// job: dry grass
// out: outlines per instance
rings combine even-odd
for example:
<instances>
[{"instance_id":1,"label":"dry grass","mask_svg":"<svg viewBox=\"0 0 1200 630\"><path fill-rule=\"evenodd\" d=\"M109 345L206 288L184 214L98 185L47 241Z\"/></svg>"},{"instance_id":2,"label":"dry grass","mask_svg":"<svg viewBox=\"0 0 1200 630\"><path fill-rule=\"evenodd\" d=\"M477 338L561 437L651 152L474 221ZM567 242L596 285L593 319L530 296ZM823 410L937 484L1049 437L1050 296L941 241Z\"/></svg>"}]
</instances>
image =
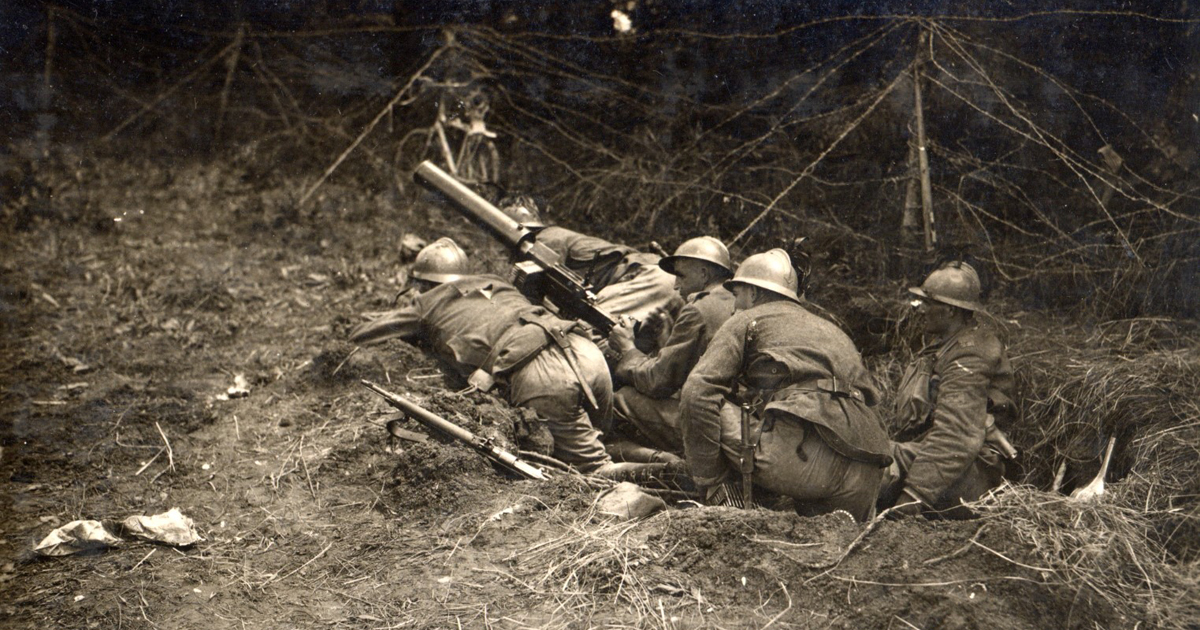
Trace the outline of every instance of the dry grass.
<instances>
[{"instance_id":1,"label":"dry grass","mask_svg":"<svg viewBox=\"0 0 1200 630\"><path fill-rule=\"evenodd\" d=\"M1020 566L1038 570L1045 581L1076 590L1076 601L1082 595L1097 595L1116 609L1163 628L1190 628L1200 616L1200 592L1196 588L1200 575L1198 563L1178 563L1155 537L1156 526L1167 514L1134 507L1145 490L1144 483L1131 482L1112 486L1101 501L1088 503L1076 501L1058 494L1044 493L1026 486L1005 486L974 506L993 525L1012 530L1021 542L1027 544L1034 558L1021 563L994 550L988 551Z\"/></svg>"},{"instance_id":2,"label":"dry grass","mask_svg":"<svg viewBox=\"0 0 1200 630\"><path fill-rule=\"evenodd\" d=\"M1108 479L1113 480L1136 474L1148 483L1142 509L1169 509L1196 493L1200 470L1200 349L1186 344L1195 328L1191 323L1162 319L1112 321L1089 330L1059 321L1041 328L1026 328L1016 333L1010 351L1019 380L1024 419L1010 432L1023 453L1026 480L1048 488L1051 474L1066 462L1078 486L1085 483L1097 472L1100 456L1109 436L1118 440Z\"/></svg>"},{"instance_id":3,"label":"dry grass","mask_svg":"<svg viewBox=\"0 0 1200 630\"><path fill-rule=\"evenodd\" d=\"M534 546L526 552L512 558L516 563L516 572L531 591L551 595L560 601L559 610L595 610L597 602L609 607L616 605L622 607L638 627L670 627L659 600L658 606L652 591L654 585L645 583L636 568L657 561L661 556L646 545L644 537L638 532L639 521L625 522L598 516L593 508L581 514L557 513L560 534Z\"/></svg>"}]
</instances>

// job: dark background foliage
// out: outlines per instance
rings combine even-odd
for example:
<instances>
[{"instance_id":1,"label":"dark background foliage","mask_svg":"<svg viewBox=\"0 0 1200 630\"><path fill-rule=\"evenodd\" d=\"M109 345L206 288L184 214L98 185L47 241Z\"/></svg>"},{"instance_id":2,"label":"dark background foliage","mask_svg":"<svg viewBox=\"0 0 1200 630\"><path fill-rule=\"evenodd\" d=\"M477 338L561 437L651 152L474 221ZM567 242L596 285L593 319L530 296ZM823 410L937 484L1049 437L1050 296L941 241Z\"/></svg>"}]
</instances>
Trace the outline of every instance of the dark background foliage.
<instances>
[{"instance_id":1,"label":"dark background foliage","mask_svg":"<svg viewBox=\"0 0 1200 630\"><path fill-rule=\"evenodd\" d=\"M1085 302L1099 318L1198 313L1200 298L1189 287L1198 265L1196 182L1200 61L1195 11L1185 2L1132 11L1126 3L940 2L847 3L599 1L561 2L114 2L6 3L0 46L6 58L2 116L8 188L15 197L52 142L70 142L80 158L109 152L170 161L217 155L246 163L250 179L284 171L312 175L314 186L297 197L299 213L325 178L396 190L398 205L414 199L408 173L422 159L445 160L461 149L461 131L448 127L450 151L441 151L433 130L437 117L465 123L473 105L496 138L484 189L533 191L548 200L552 217L644 246L657 239L666 248L699 231L726 238L741 256L803 233L817 253L817 271L828 284L913 280L935 259L970 255L990 279L1030 307L1075 307ZM928 252L899 226L914 169L909 157L914 131L912 69L920 69L939 251ZM633 30L616 31L612 11L624 12ZM1106 164L1101 148L1120 158L1115 169Z\"/></svg>"}]
</instances>

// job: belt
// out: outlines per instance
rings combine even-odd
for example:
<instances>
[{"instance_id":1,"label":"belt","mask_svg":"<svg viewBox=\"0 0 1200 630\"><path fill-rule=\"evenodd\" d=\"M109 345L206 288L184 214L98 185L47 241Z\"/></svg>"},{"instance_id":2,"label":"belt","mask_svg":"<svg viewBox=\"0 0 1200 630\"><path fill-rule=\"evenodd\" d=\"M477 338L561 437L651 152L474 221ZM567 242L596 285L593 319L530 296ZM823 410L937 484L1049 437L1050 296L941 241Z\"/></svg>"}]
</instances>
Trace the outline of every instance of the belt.
<instances>
[{"instance_id":1,"label":"belt","mask_svg":"<svg viewBox=\"0 0 1200 630\"><path fill-rule=\"evenodd\" d=\"M829 394L836 398L851 398L865 403L865 398L861 391L856 388L849 387L848 384L834 377L817 379L804 383L799 386L800 389L815 389Z\"/></svg>"},{"instance_id":2,"label":"belt","mask_svg":"<svg viewBox=\"0 0 1200 630\"><path fill-rule=\"evenodd\" d=\"M574 324L567 328L552 328L539 321L534 320L526 322L542 328L545 333L561 351L581 388L591 409L600 410L599 404L591 388L583 376L573 351L570 346L569 334L578 324Z\"/></svg>"},{"instance_id":3,"label":"belt","mask_svg":"<svg viewBox=\"0 0 1200 630\"><path fill-rule=\"evenodd\" d=\"M787 385L774 390L768 390L748 387L743 389L741 395L730 400L739 405L750 402L761 413L763 404L771 402L781 393L789 391L818 391L829 395L835 398L850 398L866 404L865 398L862 392L856 388L850 387L846 382L835 377L830 377L810 380Z\"/></svg>"}]
</instances>

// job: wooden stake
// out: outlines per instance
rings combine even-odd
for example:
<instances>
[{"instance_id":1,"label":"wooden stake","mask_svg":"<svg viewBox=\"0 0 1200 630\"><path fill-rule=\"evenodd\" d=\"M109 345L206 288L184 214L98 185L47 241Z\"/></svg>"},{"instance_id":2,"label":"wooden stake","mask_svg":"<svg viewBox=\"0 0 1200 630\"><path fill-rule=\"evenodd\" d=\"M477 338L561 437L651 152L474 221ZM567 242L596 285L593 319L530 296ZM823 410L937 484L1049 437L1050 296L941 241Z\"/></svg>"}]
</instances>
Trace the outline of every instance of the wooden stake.
<instances>
[{"instance_id":1,"label":"wooden stake","mask_svg":"<svg viewBox=\"0 0 1200 630\"><path fill-rule=\"evenodd\" d=\"M922 231L923 220L921 211L922 207L919 199L918 186L917 146L915 142L910 142L908 159L909 177L906 186L906 192L901 225L901 236L904 244L911 244L917 240L917 234Z\"/></svg>"},{"instance_id":2,"label":"wooden stake","mask_svg":"<svg viewBox=\"0 0 1200 630\"><path fill-rule=\"evenodd\" d=\"M917 131L917 146L918 160L924 221L924 242L926 254L932 252L936 246L937 241L932 204L932 196L923 112L922 94L920 89L921 63L916 63L913 72L914 94L914 109ZM918 54L922 56L928 37L928 31L923 29L920 36Z\"/></svg>"},{"instance_id":3,"label":"wooden stake","mask_svg":"<svg viewBox=\"0 0 1200 630\"><path fill-rule=\"evenodd\" d=\"M50 127L53 119L50 115L52 96L52 77L57 35L55 20L55 9L51 4L47 9L45 61L43 73L43 80L37 103L41 115L38 116L38 128L35 136L37 145L36 150L40 159L45 159L49 157L50 136Z\"/></svg>"}]
</instances>

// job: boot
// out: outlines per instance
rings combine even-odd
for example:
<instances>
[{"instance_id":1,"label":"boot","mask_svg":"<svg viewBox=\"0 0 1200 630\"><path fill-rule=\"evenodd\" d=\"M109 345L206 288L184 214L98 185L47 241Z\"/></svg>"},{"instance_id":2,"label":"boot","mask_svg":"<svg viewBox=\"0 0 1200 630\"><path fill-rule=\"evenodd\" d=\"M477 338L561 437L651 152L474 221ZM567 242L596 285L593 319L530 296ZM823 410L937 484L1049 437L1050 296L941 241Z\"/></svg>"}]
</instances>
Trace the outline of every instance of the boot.
<instances>
[{"instance_id":1,"label":"boot","mask_svg":"<svg viewBox=\"0 0 1200 630\"><path fill-rule=\"evenodd\" d=\"M618 439L605 444L605 449L615 462L642 463L673 463L683 461L680 457L675 454L646 447L624 439Z\"/></svg>"}]
</instances>

